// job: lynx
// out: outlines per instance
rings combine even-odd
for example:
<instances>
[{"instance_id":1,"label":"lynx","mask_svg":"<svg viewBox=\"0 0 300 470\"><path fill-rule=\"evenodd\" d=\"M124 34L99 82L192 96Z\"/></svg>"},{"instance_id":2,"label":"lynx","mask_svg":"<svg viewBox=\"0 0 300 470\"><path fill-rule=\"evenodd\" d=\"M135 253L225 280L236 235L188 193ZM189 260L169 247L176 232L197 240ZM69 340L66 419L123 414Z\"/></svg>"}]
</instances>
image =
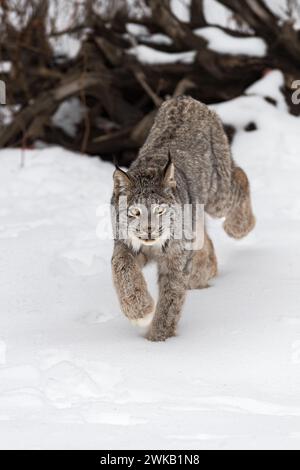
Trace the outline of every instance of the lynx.
<instances>
[{"instance_id":1,"label":"lynx","mask_svg":"<svg viewBox=\"0 0 300 470\"><path fill-rule=\"evenodd\" d=\"M252 210L248 178L242 169L237 166L232 157L228 141L219 116L205 105L189 97L182 97L166 100L160 108L148 138L127 173L117 167L114 173L114 187L112 201L117 217L129 219L127 234L124 238L116 237L112 259L112 271L114 283L122 309L126 317L134 323L148 327L146 338L151 341L163 341L175 335L187 290L206 288L210 280L217 275L217 261L213 245L203 225L192 229L203 231L203 244L195 250L188 249L184 235L181 239L173 237L172 225L176 223L176 211L172 211L172 207L203 205L206 213L215 218L225 218L223 227L227 234L236 239L244 237L254 228L255 220ZM150 261L156 261L158 268L159 297L156 306L149 292L141 269ZM123 198L126 202L122 210L119 203ZM168 227L164 223L167 218L169 222Z\"/></svg>"}]
</instances>

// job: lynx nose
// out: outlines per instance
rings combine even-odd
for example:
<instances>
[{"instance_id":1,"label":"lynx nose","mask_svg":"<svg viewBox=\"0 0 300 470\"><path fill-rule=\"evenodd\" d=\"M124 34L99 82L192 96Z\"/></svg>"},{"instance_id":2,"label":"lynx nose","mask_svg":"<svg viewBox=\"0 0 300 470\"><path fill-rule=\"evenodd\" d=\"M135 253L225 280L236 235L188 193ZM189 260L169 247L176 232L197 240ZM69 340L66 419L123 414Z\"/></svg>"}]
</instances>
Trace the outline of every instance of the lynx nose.
<instances>
[{"instance_id":1,"label":"lynx nose","mask_svg":"<svg viewBox=\"0 0 300 470\"><path fill-rule=\"evenodd\" d=\"M139 236L140 239L143 240L154 240L156 239L158 235L157 231L154 230L154 232L150 227L146 232L146 230L142 232Z\"/></svg>"}]
</instances>

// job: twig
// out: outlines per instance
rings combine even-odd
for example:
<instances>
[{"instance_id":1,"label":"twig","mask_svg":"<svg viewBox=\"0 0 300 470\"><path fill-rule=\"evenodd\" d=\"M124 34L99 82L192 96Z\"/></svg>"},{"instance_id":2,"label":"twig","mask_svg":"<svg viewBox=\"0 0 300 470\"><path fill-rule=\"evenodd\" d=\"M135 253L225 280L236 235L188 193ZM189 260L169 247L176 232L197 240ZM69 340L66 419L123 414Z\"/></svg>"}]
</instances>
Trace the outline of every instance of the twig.
<instances>
[{"instance_id":1,"label":"twig","mask_svg":"<svg viewBox=\"0 0 300 470\"><path fill-rule=\"evenodd\" d=\"M144 73L141 71L134 71L134 74L137 80L149 96L152 100L154 103L156 107L158 107L162 104L163 100L158 96L156 94L151 88L146 81Z\"/></svg>"}]
</instances>

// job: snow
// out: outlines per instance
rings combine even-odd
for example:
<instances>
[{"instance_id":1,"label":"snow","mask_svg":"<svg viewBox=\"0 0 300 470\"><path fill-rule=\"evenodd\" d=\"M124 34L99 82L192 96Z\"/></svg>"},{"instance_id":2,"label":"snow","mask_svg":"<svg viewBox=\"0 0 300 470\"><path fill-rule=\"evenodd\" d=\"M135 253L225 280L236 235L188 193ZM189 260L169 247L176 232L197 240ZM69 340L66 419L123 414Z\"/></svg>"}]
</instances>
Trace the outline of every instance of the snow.
<instances>
[{"instance_id":1,"label":"snow","mask_svg":"<svg viewBox=\"0 0 300 470\"><path fill-rule=\"evenodd\" d=\"M12 67L12 63L9 61L3 61L1 62L0 63L0 73L10 73Z\"/></svg>"},{"instance_id":2,"label":"snow","mask_svg":"<svg viewBox=\"0 0 300 470\"><path fill-rule=\"evenodd\" d=\"M264 57L266 53L267 49L266 43L262 39L254 37L244 38L231 36L223 31L216 27L206 27L204 28L199 28L193 31L195 34L207 40L208 42L208 48L219 53L237 55L239 54L249 56Z\"/></svg>"},{"instance_id":3,"label":"snow","mask_svg":"<svg viewBox=\"0 0 300 470\"><path fill-rule=\"evenodd\" d=\"M275 71L268 72L263 78L252 85L246 90L246 95L255 95L265 97L269 97L276 101L277 105L280 109L284 111L288 111L288 107L284 97L281 91L285 86L285 80L283 74L280 70L273 70Z\"/></svg>"},{"instance_id":4,"label":"snow","mask_svg":"<svg viewBox=\"0 0 300 470\"><path fill-rule=\"evenodd\" d=\"M75 58L78 54L80 50L81 46L81 41L72 36L68 34L65 34L58 37L53 37L49 39L49 41L54 51L57 56L65 56L71 59Z\"/></svg>"},{"instance_id":5,"label":"snow","mask_svg":"<svg viewBox=\"0 0 300 470\"><path fill-rule=\"evenodd\" d=\"M133 35L136 36L147 36L149 35L149 31L148 28L142 25L137 24L133 23L127 23L126 25L126 29L128 33Z\"/></svg>"},{"instance_id":6,"label":"snow","mask_svg":"<svg viewBox=\"0 0 300 470\"><path fill-rule=\"evenodd\" d=\"M9 8L4 9L4 5L0 5L0 21L3 21L4 16L6 16L9 22L14 28L19 29L24 28L28 21L32 13L32 5L25 0L18 0L18 5L9 5Z\"/></svg>"},{"instance_id":7,"label":"snow","mask_svg":"<svg viewBox=\"0 0 300 470\"><path fill-rule=\"evenodd\" d=\"M219 25L225 27L233 26L230 24L232 20L232 11L220 3L216 0L204 0L203 4L204 10L204 14L207 22L213 24Z\"/></svg>"},{"instance_id":8,"label":"snow","mask_svg":"<svg viewBox=\"0 0 300 470\"><path fill-rule=\"evenodd\" d=\"M12 120L14 115L20 110L21 106L19 105L7 105L3 106L0 106L0 125L6 125L10 124Z\"/></svg>"},{"instance_id":9,"label":"snow","mask_svg":"<svg viewBox=\"0 0 300 470\"><path fill-rule=\"evenodd\" d=\"M112 242L98 236L104 231L108 221L102 206L110 201L113 165L56 147L25 151L25 166L20 168L20 151L15 149L0 150L0 312L0 448L66 448L223 449L300 448L300 294L299 235L300 225L299 150L300 146L299 119L288 114L281 104L274 106L263 99L265 91L272 97L278 96L281 77L275 71L253 87L248 95L214 106L225 122L235 124L238 129L233 146L234 158L246 170L251 181L254 207L258 222L256 230L242 242L230 240L222 230L220 221L208 220L209 232L214 240L219 261L220 274L209 289L189 292L177 336L164 343L154 344L145 340L141 331L133 327L121 314L111 280L110 265ZM146 269L150 290L156 295L155 266ZM247 133L243 128L252 121L256 122L258 130Z\"/></svg>"},{"instance_id":10,"label":"snow","mask_svg":"<svg viewBox=\"0 0 300 470\"><path fill-rule=\"evenodd\" d=\"M291 145L295 145L295 138L299 131L299 120L287 113L287 105L283 96L279 90L284 84L284 78L281 71L275 70L266 75L260 80L246 90L246 95L238 98L234 100L213 106L213 107L221 116L224 122L233 126L239 130L243 130L250 122L255 122L258 128L262 129L265 136L267 129L273 133L275 129L280 128L284 122L289 131L287 137ZM276 106L267 102L264 98L271 98L276 102ZM295 136L291 139L291 133L293 129Z\"/></svg>"},{"instance_id":11,"label":"snow","mask_svg":"<svg viewBox=\"0 0 300 470\"><path fill-rule=\"evenodd\" d=\"M286 0L265 0L267 4L271 11L272 11L280 18L284 21L288 20L289 21L290 19L288 15L288 1ZM292 10L292 20L294 21L294 25L295 29L299 30L300 28L300 7L299 2L296 0L291 2Z\"/></svg>"},{"instance_id":12,"label":"snow","mask_svg":"<svg viewBox=\"0 0 300 470\"><path fill-rule=\"evenodd\" d=\"M191 9L191 0L171 0L170 5L172 13L181 21L186 22L190 22L191 18L190 7Z\"/></svg>"},{"instance_id":13,"label":"snow","mask_svg":"<svg viewBox=\"0 0 300 470\"><path fill-rule=\"evenodd\" d=\"M146 41L151 44L157 44L172 45L173 43L173 42L167 35L159 33L158 33L145 37L143 37L143 40Z\"/></svg>"},{"instance_id":14,"label":"snow","mask_svg":"<svg viewBox=\"0 0 300 470\"><path fill-rule=\"evenodd\" d=\"M129 54L133 55L141 62L145 64L167 64L180 62L183 63L192 63L194 60L196 55L196 51L192 51L176 53L169 53L156 50L148 46L144 45L138 45L128 50Z\"/></svg>"},{"instance_id":15,"label":"snow","mask_svg":"<svg viewBox=\"0 0 300 470\"><path fill-rule=\"evenodd\" d=\"M167 35L159 33L150 34L150 33L147 27L138 24L132 23L127 23L126 26L126 30L129 34L149 43L150 44L158 44L171 45L173 42Z\"/></svg>"},{"instance_id":16,"label":"snow","mask_svg":"<svg viewBox=\"0 0 300 470\"><path fill-rule=\"evenodd\" d=\"M107 8L110 12L112 9L115 13L118 9L122 11L124 4L126 5L130 18L138 19L151 16L151 10L149 6L147 6L145 1L143 0L126 0L114 2L112 4L111 0L105 0L107 4ZM100 2L103 1L104 0L100 0Z\"/></svg>"},{"instance_id":17,"label":"snow","mask_svg":"<svg viewBox=\"0 0 300 470\"><path fill-rule=\"evenodd\" d=\"M58 108L55 113L52 117L52 122L56 127L60 128L68 135L75 138L77 126L82 120L85 112L85 108L77 97L73 97L64 101Z\"/></svg>"},{"instance_id":18,"label":"snow","mask_svg":"<svg viewBox=\"0 0 300 470\"><path fill-rule=\"evenodd\" d=\"M81 24L85 14L84 7L84 2L79 1L75 2L72 0L49 0L49 6L48 13L46 17L46 27L49 34L61 32L70 29L74 29ZM64 56L71 59L76 57L81 47L81 40L86 31L83 31L76 34L69 34L53 35L49 38L49 42L55 54L59 56ZM12 26L18 30L24 29L32 15L35 3L24 0L19 0L16 2L11 2L5 11L5 14ZM0 25L3 20L4 15L4 8L0 7Z\"/></svg>"},{"instance_id":19,"label":"snow","mask_svg":"<svg viewBox=\"0 0 300 470\"><path fill-rule=\"evenodd\" d=\"M84 20L85 16L85 7L84 2L78 1L74 2L73 0L50 0L48 13L48 17L47 26L49 31L53 30L56 31L63 31L68 29L79 25Z\"/></svg>"},{"instance_id":20,"label":"snow","mask_svg":"<svg viewBox=\"0 0 300 470\"><path fill-rule=\"evenodd\" d=\"M221 4L216 0L204 0L204 11L205 17L208 23L230 28L236 30L247 32L251 31L247 24L237 24L232 11ZM277 15L281 24L289 19L287 12L287 8L288 0L265 0L265 3L275 15ZM295 0L292 12L292 18L295 23L294 24L295 29L300 29L300 12L299 1Z\"/></svg>"},{"instance_id":21,"label":"snow","mask_svg":"<svg viewBox=\"0 0 300 470\"><path fill-rule=\"evenodd\" d=\"M213 26L220 26L225 28L229 28L232 30L247 33L250 35L254 33L253 32L250 27L239 18L238 23L235 17L233 11L223 5L217 0L203 0L204 15L207 23Z\"/></svg>"},{"instance_id":22,"label":"snow","mask_svg":"<svg viewBox=\"0 0 300 470\"><path fill-rule=\"evenodd\" d=\"M60 32L74 29L83 22L85 13L84 8L84 2L75 2L72 0L51 0L49 6L47 28L49 32ZM57 56L62 56L71 59L75 58L78 54L81 48L82 40L85 34L84 30L72 34L68 33L50 37L49 40L51 46L54 52Z\"/></svg>"}]
</instances>

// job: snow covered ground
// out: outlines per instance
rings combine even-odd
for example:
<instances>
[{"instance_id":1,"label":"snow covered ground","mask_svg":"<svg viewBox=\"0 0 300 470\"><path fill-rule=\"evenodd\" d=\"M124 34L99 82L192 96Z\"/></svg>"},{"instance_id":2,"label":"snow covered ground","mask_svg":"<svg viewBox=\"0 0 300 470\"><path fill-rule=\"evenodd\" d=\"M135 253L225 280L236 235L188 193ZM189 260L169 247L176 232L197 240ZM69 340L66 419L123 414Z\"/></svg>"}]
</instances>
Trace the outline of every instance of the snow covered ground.
<instances>
[{"instance_id":1,"label":"snow covered ground","mask_svg":"<svg viewBox=\"0 0 300 470\"><path fill-rule=\"evenodd\" d=\"M226 122L233 122L239 129L233 148L235 158L247 171L252 183L254 207L258 222L255 232L245 240L236 242L226 237L218 222L209 220L209 230L215 243L220 265L220 274L209 289L190 292L185 305L178 336L162 344L149 343L121 315L112 284L110 271L111 241L98 239L95 228L105 221L97 208L110 199L112 166L98 160L72 154L58 147L25 152L25 166L20 168L20 150L1 150L0 158L0 448L111 448L227 449L232 448L300 448L300 263L300 186L300 120L289 115L279 97L280 75L275 71L250 90L246 96L216 107ZM146 272L151 288L155 290L155 267L149 267ZM259 128L253 132L245 132L244 127L255 120ZM277 108L263 99L266 94L280 101Z\"/></svg>"},{"instance_id":2,"label":"snow covered ground","mask_svg":"<svg viewBox=\"0 0 300 470\"><path fill-rule=\"evenodd\" d=\"M207 40L209 49L224 54L236 55L237 54L249 56L264 57L267 51L267 45L262 39L255 37L249 37L243 38L230 36L223 31L216 27L205 27L194 30L194 34L195 34Z\"/></svg>"}]
</instances>

